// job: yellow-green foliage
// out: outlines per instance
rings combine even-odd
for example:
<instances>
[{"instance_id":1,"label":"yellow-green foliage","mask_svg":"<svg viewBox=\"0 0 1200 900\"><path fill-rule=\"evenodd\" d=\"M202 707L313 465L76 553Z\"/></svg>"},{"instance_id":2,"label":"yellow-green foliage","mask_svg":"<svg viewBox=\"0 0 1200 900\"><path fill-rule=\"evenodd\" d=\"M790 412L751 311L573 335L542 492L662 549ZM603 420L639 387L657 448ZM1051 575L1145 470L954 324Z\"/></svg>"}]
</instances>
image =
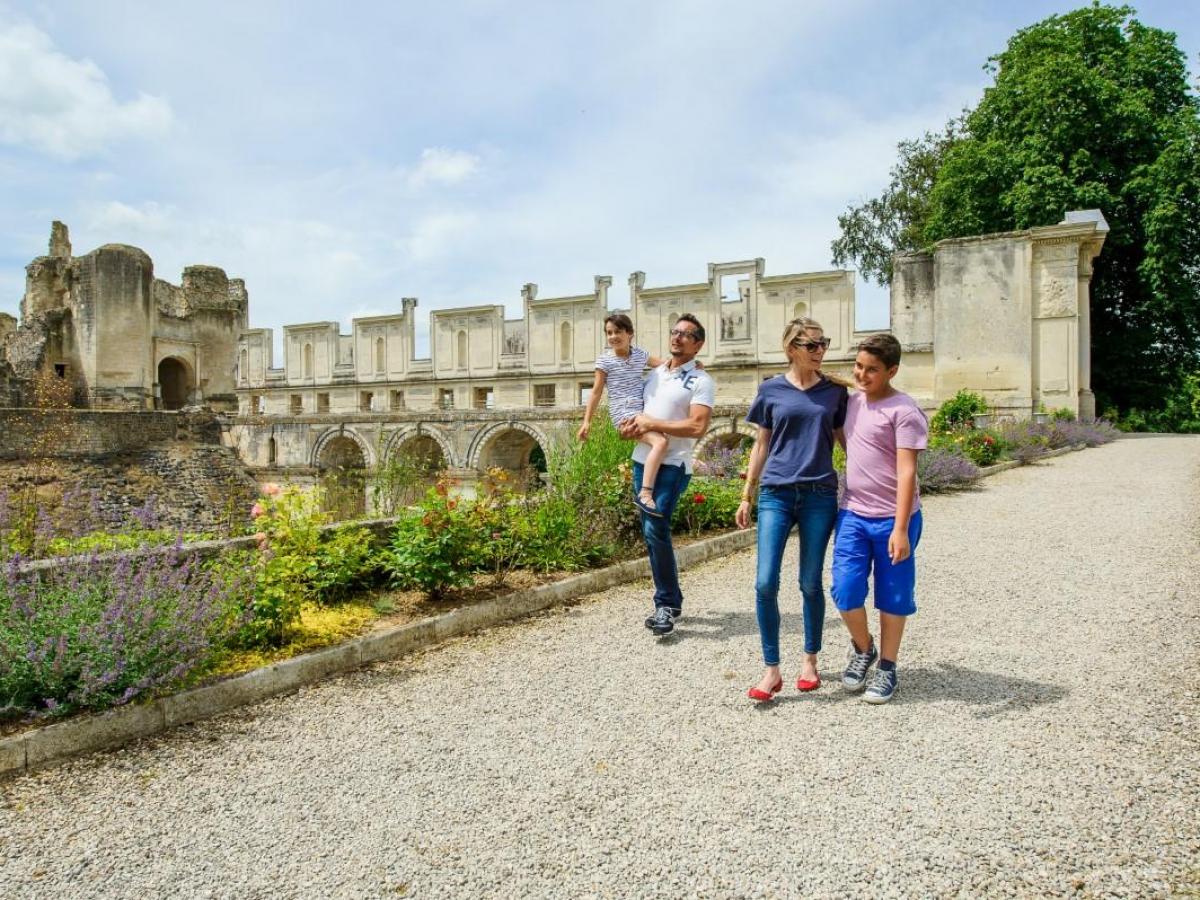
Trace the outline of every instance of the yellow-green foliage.
<instances>
[{"instance_id":1,"label":"yellow-green foliage","mask_svg":"<svg viewBox=\"0 0 1200 900\"><path fill-rule=\"evenodd\" d=\"M205 677L234 675L301 654L345 641L364 633L379 614L372 602L364 596L333 606L323 606L312 603L302 604L297 617L288 632L286 641L278 646L229 649L219 655L213 665L204 672Z\"/></svg>"}]
</instances>

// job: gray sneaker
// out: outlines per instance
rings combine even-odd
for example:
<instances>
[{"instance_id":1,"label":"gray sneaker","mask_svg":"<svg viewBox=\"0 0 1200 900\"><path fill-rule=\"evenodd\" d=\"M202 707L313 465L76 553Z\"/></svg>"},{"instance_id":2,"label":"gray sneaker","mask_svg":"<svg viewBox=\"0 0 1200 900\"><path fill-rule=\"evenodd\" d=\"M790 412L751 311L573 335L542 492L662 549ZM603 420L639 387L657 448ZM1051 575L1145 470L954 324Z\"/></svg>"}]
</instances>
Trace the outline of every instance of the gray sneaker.
<instances>
[{"instance_id":1,"label":"gray sneaker","mask_svg":"<svg viewBox=\"0 0 1200 900\"><path fill-rule=\"evenodd\" d=\"M895 670L887 671L877 669L871 684L864 693L862 699L866 702L874 704L882 704L891 700L898 688L898 678Z\"/></svg>"},{"instance_id":2,"label":"gray sneaker","mask_svg":"<svg viewBox=\"0 0 1200 900\"><path fill-rule=\"evenodd\" d=\"M644 619L645 628L649 629L653 629L657 620L657 609ZM674 621L677 622L682 618L682 613L681 609L668 607Z\"/></svg>"},{"instance_id":3,"label":"gray sneaker","mask_svg":"<svg viewBox=\"0 0 1200 900\"><path fill-rule=\"evenodd\" d=\"M651 629L654 635L658 637L666 636L673 632L675 619L671 609L667 607L660 607L655 611L654 619Z\"/></svg>"},{"instance_id":4,"label":"gray sneaker","mask_svg":"<svg viewBox=\"0 0 1200 900\"><path fill-rule=\"evenodd\" d=\"M843 673L842 682L844 688L854 692L860 691L866 686L868 671L877 658L878 653L873 640L867 652L859 652L853 643L851 643L847 661L847 665Z\"/></svg>"}]
</instances>

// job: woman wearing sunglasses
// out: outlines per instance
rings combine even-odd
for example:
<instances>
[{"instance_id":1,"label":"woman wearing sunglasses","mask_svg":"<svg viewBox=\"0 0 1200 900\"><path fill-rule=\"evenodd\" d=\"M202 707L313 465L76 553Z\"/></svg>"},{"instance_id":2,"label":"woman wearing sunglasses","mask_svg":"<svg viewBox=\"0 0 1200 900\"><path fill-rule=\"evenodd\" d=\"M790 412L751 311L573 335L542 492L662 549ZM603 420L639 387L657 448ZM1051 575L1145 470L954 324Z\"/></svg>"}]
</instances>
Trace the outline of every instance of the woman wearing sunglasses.
<instances>
[{"instance_id":1,"label":"woman wearing sunglasses","mask_svg":"<svg viewBox=\"0 0 1200 900\"><path fill-rule=\"evenodd\" d=\"M749 460L746 483L736 517L739 528L749 528L754 487L761 481L758 497L756 611L766 669L758 684L747 693L755 702L771 701L782 688L779 641L780 621L778 598L783 551L793 527L799 528L799 585L803 599L804 655L796 686L801 692L820 688L817 660L821 645L825 606L822 578L825 553L836 521L838 480L833 465L834 434L844 423L848 395L846 385L822 374L820 366L829 343L817 321L798 317L787 324L781 341L790 366L786 372L763 382L745 420L757 426L757 435Z\"/></svg>"}]
</instances>

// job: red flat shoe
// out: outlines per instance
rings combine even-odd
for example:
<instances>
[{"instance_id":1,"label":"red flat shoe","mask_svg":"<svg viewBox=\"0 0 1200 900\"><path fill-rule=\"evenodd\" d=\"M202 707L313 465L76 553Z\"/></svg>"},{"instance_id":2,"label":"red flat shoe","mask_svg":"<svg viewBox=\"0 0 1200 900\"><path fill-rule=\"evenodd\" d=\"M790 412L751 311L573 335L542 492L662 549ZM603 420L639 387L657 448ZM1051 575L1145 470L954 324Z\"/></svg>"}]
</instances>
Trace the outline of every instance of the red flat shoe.
<instances>
[{"instance_id":1,"label":"red flat shoe","mask_svg":"<svg viewBox=\"0 0 1200 900\"><path fill-rule=\"evenodd\" d=\"M796 685L797 690L801 692L809 692L820 688L822 683L819 675L813 680L798 678Z\"/></svg>"},{"instance_id":2,"label":"red flat shoe","mask_svg":"<svg viewBox=\"0 0 1200 900\"><path fill-rule=\"evenodd\" d=\"M761 690L756 687L749 689L747 696L752 700L756 702L764 702L772 700L782 690L783 682L781 677L769 693Z\"/></svg>"}]
</instances>

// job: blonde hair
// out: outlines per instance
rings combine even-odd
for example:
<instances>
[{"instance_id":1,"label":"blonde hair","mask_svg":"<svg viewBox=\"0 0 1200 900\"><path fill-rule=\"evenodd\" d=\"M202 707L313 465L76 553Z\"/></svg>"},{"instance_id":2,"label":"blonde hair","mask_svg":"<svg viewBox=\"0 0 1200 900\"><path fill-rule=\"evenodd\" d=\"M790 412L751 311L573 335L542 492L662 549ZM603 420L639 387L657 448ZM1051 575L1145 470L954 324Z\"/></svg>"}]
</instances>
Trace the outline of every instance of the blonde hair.
<instances>
[{"instance_id":1,"label":"blonde hair","mask_svg":"<svg viewBox=\"0 0 1200 900\"><path fill-rule=\"evenodd\" d=\"M824 330L820 323L813 319L806 317L799 317L790 321L785 327L782 340L782 347L786 353L792 342L810 330L820 331L824 336ZM848 388L855 388L854 383L840 375L832 373L819 369L820 375L835 384Z\"/></svg>"},{"instance_id":2,"label":"blonde hair","mask_svg":"<svg viewBox=\"0 0 1200 900\"><path fill-rule=\"evenodd\" d=\"M810 329L820 331L823 335L824 330L820 323L813 319L806 317L799 317L790 321L785 327L782 339L782 348L786 351L794 340Z\"/></svg>"}]
</instances>

